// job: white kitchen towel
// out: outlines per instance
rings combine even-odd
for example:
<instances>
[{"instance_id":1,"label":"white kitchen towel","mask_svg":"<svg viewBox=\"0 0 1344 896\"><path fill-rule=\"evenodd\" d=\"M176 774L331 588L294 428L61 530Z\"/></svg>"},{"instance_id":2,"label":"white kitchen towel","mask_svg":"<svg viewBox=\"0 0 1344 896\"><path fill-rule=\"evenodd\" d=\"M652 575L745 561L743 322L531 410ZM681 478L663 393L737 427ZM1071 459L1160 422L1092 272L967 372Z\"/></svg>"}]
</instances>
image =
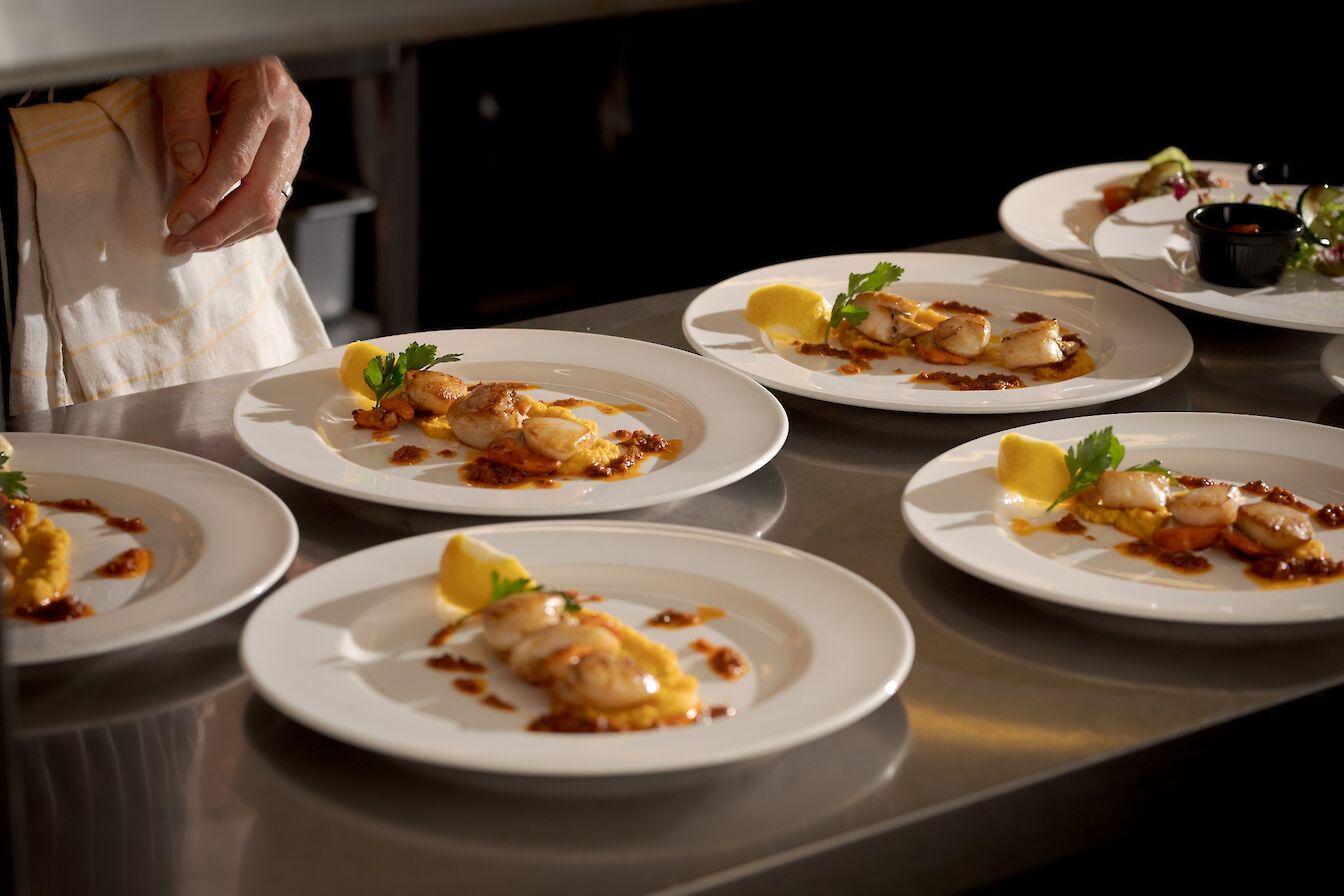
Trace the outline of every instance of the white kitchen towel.
<instances>
[{"instance_id":1,"label":"white kitchen towel","mask_svg":"<svg viewBox=\"0 0 1344 896\"><path fill-rule=\"evenodd\" d=\"M11 345L10 413L21 413L274 366L328 347L331 343L278 234L259 235L227 248L172 258L163 252L166 210L181 188L164 149L154 99L146 80L122 79L77 101L11 109L18 181L19 286Z\"/></svg>"}]
</instances>

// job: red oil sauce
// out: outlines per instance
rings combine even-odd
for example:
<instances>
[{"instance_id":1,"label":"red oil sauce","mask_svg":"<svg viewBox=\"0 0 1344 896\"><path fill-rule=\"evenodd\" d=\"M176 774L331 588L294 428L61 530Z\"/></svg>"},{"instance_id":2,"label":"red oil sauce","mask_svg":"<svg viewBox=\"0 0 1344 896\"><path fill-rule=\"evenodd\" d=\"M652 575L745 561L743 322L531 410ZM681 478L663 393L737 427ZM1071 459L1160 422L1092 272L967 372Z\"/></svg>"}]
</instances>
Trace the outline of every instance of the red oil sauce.
<instances>
[{"instance_id":1,"label":"red oil sauce","mask_svg":"<svg viewBox=\"0 0 1344 896\"><path fill-rule=\"evenodd\" d=\"M1326 504L1316 511L1316 517L1319 523L1325 528L1330 529L1344 527L1344 505L1332 504Z\"/></svg>"},{"instance_id":2,"label":"red oil sauce","mask_svg":"<svg viewBox=\"0 0 1344 896\"><path fill-rule=\"evenodd\" d=\"M515 711L516 707L493 694L488 694L479 700L482 704L492 708L504 711Z\"/></svg>"},{"instance_id":3,"label":"red oil sauce","mask_svg":"<svg viewBox=\"0 0 1344 896\"><path fill-rule=\"evenodd\" d=\"M447 643L457 631L474 617L470 616L466 616L456 621L447 624L437 631L429 640L427 646L432 647L440 647Z\"/></svg>"},{"instance_id":4,"label":"red oil sauce","mask_svg":"<svg viewBox=\"0 0 1344 896\"><path fill-rule=\"evenodd\" d=\"M940 383L958 391L978 391L1011 389L1024 387L1024 383L1014 374L987 373L973 377L946 371L929 371L915 375L911 381L922 383Z\"/></svg>"},{"instance_id":5,"label":"red oil sauce","mask_svg":"<svg viewBox=\"0 0 1344 896\"><path fill-rule=\"evenodd\" d=\"M374 442L387 443L394 441L396 437L389 431L381 430L374 430L371 434L371 438Z\"/></svg>"},{"instance_id":6,"label":"red oil sauce","mask_svg":"<svg viewBox=\"0 0 1344 896\"><path fill-rule=\"evenodd\" d=\"M56 501L43 501L37 502L42 506L72 512L88 513L102 517L108 525L114 528L131 533L141 533L149 531L142 518L118 516L112 514L105 508L90 499L82 498L69 498Z\"/></svg>"},{"instance_id":7,"label":"red oil sauce","mask_svg":"<svg viewBox=\"0 0 1344 896\"><path fill-rule=\"evenodd\" d=\"M456 678L452 683L455 689L463 693L471 695L480 695L486 692L486 685L483 680L476 678Z\"/></svg>"},{"instance_id":8,"label":"red oil sauce","mask_svg":"<svg viewBox=\"0 0 1344 896\"><path fill-rule=\"evenodd\" d=\"M16 618L38 623L62 622L94 615L95 611L77 598L68 595L56 599L38 607L22 607L15 609L11 615Z\"/></svg>"},{"instance_id":9,"label":"red oil sauce","mask_svg":"<svg viewBox=\"0 0 1344 896\"><path fill-rule=\"evenodd\" d=\"M725 617L724 611L713 607L700 606L695 613L687 613L670 609L663 610L657 613L646 622L647 625L659 627L680 628L698 625L710 620Z\"/></svg>"},{"instance_id":10,"label":"red oil sauce","mask_svg":"<svg viewBox=\"0 0 1344 896\"><path fill-rule=\"evenodd\" d=\"M694 649L705 654L711 669L720 676L728 680L734 680L741 677L750 671L745 659L739 651L727 646L714 645L701 638L693 642L690 646Z\"/></svg>"},{"instance_id":11,"label":"red oil sauce","mask_svg":"<svg viewBox=\"0 0 1344 896\"><path fill-rule=\"evenodd\" d=\"M1183 574L1196 574L1206 572L1212 568L1210 561L1203 557L1189 551L1164 552L1151 542L1145 541L1136 541L1117 545L1116 549L1129 556L1148 559L1157 564L1174 570Z\"/></svg>"},{"instance_id":12,"label":"red oil sauce","mask_svg":"<svg viewBox=\"0 0 1344 896\"><path fill-rule=\"evenodd\" d=\"M1250 565L1246 573L1265 587L1317 584L1344 576L1344 562L1321 558L1301 558L1270 556L1256 559Z\"/></svg>"},{"instance_id":13,"label":"red oil sauce","mask_svg":"<svg viewBox=\"0 0 1344 896\"><path fill-rule=\"evenodd\" d=\"M483 664L461 657L446 653L425 660L427 665L440 671L473 674L485 673L486 668Z\"/></svg>"},{"instance_id":14,"label":"red oil sauce","mask_svg":"<svg viewBox=\"0 0 1344 896\"><path fill-rule=\"evenodd\" d=\"M944 310L953 312L959 314L975 314L986 317L991 316L988 310L956 301L934 301L929 307L936 310Z\"/></svg>"},{"instance_id":15,"label":"red oil sauce","mask_svg":"<svg viewBox=\"0 0 1344 896\"><path fill-rule=\"evenodd\" d=\"M575 398L571 397L548 403L552 406L572 409L579 407L592 407L604 415L611 416L623 412L634 413L647 412L649 408L639 403L612 404L591 400Z\"/></svg>"},{"instance_id":16,"label":"red oil sauce","mask_svg":"<svg viewBox=\"0 0 1344 896\"><path fill-rule=\"evenodd\" d=\"M428 451L424 448L412 445L407 445L395 450L389 458L389 462L396 465L408 466L419 464L428 456Z\"/></svg>"},{"instance_id":17,"label":"red oil sauce","mask_svg":"<svg viewBox=\"0 0 1344 896\"><path fill-rule=\"evenodd\" d=\"M1023 325L1035 323L1051 319L1041 314L1031 311L1021 311L1014 318L1014 322Z\"/></svg>"},{"instance_id":18,"label":"red oil sauce","mask_svg":"<svg viewBox=\"0 0 1344 896\"><path fill-rule=\"evenodd\" d=\"M581 733L602 733L617 730L604 718L595 719L577 718L556 714L549 714L538 718L529 723L528 730L535 732L572 734Z\"/></svg>"},{"instance_id":19,"label":"red oil sauce","mask_svg":"<svg viewBox=\"0 0 1344 896\"><path fill-rule=\"evenodd\" d=\"M1053 523L1052 528L1056 531L1062 534L1084 534L1087 530L1086 526L1071 513L1066 513L1063 517Z\"/></svg>"},{"instance_id":20,"label":"red oil sauce","mask_svg":"<svg viewBox=\"0 0 1344 896\"><path fill-rule=\"evenodd\" d=\"M152 552L143 548L130 548L96 569L99 576L110 578L128 578L145 576L152 567Z\"/></svg>"}]
</instances>

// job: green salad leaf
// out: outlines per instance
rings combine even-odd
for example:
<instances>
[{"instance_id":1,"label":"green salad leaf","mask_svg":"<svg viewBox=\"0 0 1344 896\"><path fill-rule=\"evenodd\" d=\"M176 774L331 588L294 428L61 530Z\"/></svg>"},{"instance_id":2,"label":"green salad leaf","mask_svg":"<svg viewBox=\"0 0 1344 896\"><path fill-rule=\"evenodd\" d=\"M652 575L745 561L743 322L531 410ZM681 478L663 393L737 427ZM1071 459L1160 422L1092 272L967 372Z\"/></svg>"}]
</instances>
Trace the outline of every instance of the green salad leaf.
<instances>
[{"instance_id":1,"label":"green salad leaf","mask_svg":"<svg viewBox=\"0 0 1344 896\"><path fill-rule=\"evenodd\" d=\"M440 363L453 362L460 360L461 354L437 355L437 346L412 342L404 352L394 353L371 359L366 366L362 376L374 395L377 404L400 388L404 383L407 370L424 370Z\"/></svg>"},{"instance_id":2,"label":"green salad leaf","mask_svg":"<svg viewBox=\"0 0 1344 896\"><path fill-rule=\"evenodd\" d=\"M517 594L531 592L542 592L565 597L565 611L573 613L578 612L582 607L569 593L553 591L527 578L507 579L500 576L498 572L491 570L491 595L489 604Z\"/></svg>"}]
</instances>

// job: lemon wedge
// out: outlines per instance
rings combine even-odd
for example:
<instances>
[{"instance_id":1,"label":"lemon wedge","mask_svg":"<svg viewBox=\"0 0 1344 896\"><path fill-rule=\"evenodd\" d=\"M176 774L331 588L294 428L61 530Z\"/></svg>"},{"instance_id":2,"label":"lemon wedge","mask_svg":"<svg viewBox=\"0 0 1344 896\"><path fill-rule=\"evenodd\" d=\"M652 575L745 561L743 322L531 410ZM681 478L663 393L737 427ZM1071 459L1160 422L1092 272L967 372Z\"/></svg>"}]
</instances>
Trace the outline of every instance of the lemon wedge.
<instances>
[{"instance_id":1,"label":"lemon wedge","mask_svg":"<svg viewBox=\"0 0 1344 896\"><path fill-rule=\"evenodd\" d=\"M349 344L342 357L339 367L340 380L348 389L370 400L375 398L374 394L363 380L363 373L369 361L388 354L388 352L368 342L358 341Z\"/></svg>"},{"instance_id":2,"label":"lemon wedge","mask_svg":"<svg viewBox=\"0 0 1344 896\"><path fill-rule=\"evenodd\" d=\"M1056 444L1009 432L1000 440L996 469L997 480L1003 487L1030 499L1047 503L1053 501L1069 486L1070 478L1065 461L1065 451Z\"/></svg>"},{"instance_id":3,"label":"lemon wedge","mask_svg":"<svg viewBox=\"0 0 1344 896\"><path fill-rule=\"evenodd\" d=\"M811 343L825 342L829 318L824 298L815 291L790 284L775 284L756 289L749 296L746 312L746 320L775 338L789 338Z\"/></svg>"},{"instance_id":4,"label":"lemon wedge","mask_svg":"<svg viewBox=\"0 0 1344 896\"><path fill-rule=\"evenodd\" d=\"M492 595L492 572L502 580L524 579L531 583L531 576L516 557L501 552L487 544L462 534L455 534L449 541L442 554L439 571L436 610L445 621L451 622L465 614L480 609L489 603Z\"/></svg>"}]
</instances>

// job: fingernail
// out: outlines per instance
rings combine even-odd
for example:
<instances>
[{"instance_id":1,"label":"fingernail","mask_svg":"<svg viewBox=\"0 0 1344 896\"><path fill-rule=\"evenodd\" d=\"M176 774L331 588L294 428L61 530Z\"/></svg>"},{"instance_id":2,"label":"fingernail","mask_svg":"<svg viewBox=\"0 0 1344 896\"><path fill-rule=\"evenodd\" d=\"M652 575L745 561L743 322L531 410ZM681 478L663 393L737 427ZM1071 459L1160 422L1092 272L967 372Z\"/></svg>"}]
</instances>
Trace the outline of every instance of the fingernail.
<instances>
[{"instance_id":1,"label":"fingernail","mask_svg":"<svg viewBox=\"0 0 1344 896\"><path fill-rule=\"evenodd\" d=\"M170 224L169 228L172 235L182 235L187 233L197 224L196 219L190 213L182 212L177 215Z\"/></svg>"},{"instance_id":2,"label":"fingernail","mask_svg":"<svg viewBox=\"0 0 1344 896\"><path fill-rule=\"evenodd\" d=\"M189 241L183 240L172 242L168 248L168 254L171 256L180 256L190 254L196 250L195 245Z\"/></svg>"},{"instance_id":3,"label":"fingernail","mask_svg":"<svg viewBox=\"0 0 1344 896\"><path fill-rule=\"evenodd\" d=\"M199 145L194 141L180 141L171 148L176 164L194 178L201 170L203 163L203 154Z\"/></svg>"}]
</instances>

